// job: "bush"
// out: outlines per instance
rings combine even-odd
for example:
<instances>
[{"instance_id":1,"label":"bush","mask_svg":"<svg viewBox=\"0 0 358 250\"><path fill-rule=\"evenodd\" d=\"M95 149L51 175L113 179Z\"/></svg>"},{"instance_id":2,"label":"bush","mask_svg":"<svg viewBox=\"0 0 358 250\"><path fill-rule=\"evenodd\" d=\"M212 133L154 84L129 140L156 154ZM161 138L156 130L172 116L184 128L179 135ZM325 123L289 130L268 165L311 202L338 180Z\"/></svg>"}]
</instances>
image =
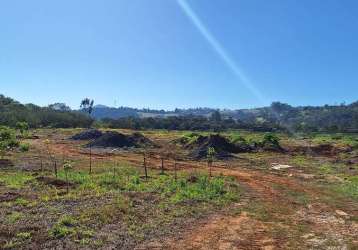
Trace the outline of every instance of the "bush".
<instances>
[{"instance_id":1,"label":"bush","mask_svg":"<svg viewBox=\"0 0 358 250\"><path fill-rule=\"evenodd\" d=\"M265 145L270 145L278 147L280 146L279 143L280 139L274 134L270 133L267 133L266 135L265 133L262 143L265 147Z\"/></svg>"},{"instance_id":2,"label":"bush","mask_svg":"<svg viewBox=\"0 0 358 250\"><path fill-rule=\"evenodd\" d=\"M27 122L17 122L15 126L15 128L19 130L21 134L21 135L23 138L27 136L27 131L29 130L29 126Z\"/></svg>"},{"instance_id":3,"label":"bush","mask_svg":"<svg viewBox=\"0 0 358 250\"><path fill-rule=\"evenodd\" d=\"M29 151L30 145L27 143L21 143L19 147L19 148L21 152L25 152Z\"/></svg>"},{"instance_id":4,"label":"bush","mask_svg":"<svg viewBox=\"0 0 358 250\"><path fill-rule=\"evenodd\" d=\"M5 126L0 126L0 155L3 157L6 151L8 151L18 146L19 144L16 138L15 130Z\"/></svg>"}]
</instances>

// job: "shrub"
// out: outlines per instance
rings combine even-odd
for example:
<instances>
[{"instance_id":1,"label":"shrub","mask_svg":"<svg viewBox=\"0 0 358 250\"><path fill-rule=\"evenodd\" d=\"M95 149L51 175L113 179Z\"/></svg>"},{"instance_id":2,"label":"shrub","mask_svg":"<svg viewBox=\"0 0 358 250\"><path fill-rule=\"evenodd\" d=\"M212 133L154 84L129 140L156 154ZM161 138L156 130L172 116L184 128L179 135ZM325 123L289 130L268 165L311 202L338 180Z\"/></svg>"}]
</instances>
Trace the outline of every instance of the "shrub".
<instances>
[{"instance_id":1,"label":"shrub","mask_svg":"<svg viewBox=\"0 0 358 250\"><path fill-rule=\"evenodd\" d=\"M280 139L276 135L271 133L267 133L266 135L265 133L262 143L264 145L271 145L279 147L279 143Z\"/></svg>"},{"instance_id":2,"label":"shrub","mask_svg":"<svg viewBox=\"0 0 358 250\"><path fill-rule=\"evenodd\" d=\"M68 235L71 235L75 233L75 227L77 224L77 220L70 216L66 215L62 217L61 217L58 221L52 228L49 232L49 235L56 238L62 238Z\"/></svg>"},{"instance_id":3,"label":"shrub","mask_svg":"<svg viewBox=\"0 0 358 250\"><path fill-rule=\"evenodd\" d=\"M27 135L28 129L29 131L29 126L27 122L17 122L15 126L15 128L19 130L22 138L26 137Z\"/></svg>"},{"instance_id":4,"label":"shrub","mask_svg":"<svg viewBox=\"0 0 358 250\"><path fill-rule=\"evenodd\" d=\"M0 126L0 154L2 158L6 152L18 146L19 144L16 138L15 130L5 126Z\"/></svg>"},{"instance_id":5,"label":"shrub","mask_svg":"<svg viewBox=\"0 0 358 250\"><path fill-rule=\"evenodd\" d=\"M21 143L19 147L19 148L21 152L25 152L29 151L30 145L27 143Z\"/></svg>"}]
</instances>

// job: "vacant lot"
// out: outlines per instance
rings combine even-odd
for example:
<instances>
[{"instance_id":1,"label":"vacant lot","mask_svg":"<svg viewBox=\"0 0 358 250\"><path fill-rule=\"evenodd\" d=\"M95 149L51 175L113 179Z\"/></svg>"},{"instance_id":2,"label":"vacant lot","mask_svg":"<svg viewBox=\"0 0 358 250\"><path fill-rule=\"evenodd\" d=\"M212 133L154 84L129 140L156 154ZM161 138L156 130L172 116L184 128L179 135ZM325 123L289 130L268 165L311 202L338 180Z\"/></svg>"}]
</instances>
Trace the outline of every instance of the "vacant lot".
<instances>
[{"instance_id":1,"label":"vacant lot","mask_svg":"<svg viewBox=\"0 0 358 250\"><path fill-rule=\"evenodd\" d=\"M30 132L35 136L23 141L30 145L28 151L13 151L0 160L0 248L9 249L168 249L358 249L358 135L330 135L290 136L282 134L272 136L244 131L223 132L219 136L206 133L155 131L143 131L139 134L132 131L112 131L99 140L104 145L103 140L110 137L111 145L123 145L114 140L123 140L134 147L95 147L97 139L74 140L69 138L83 130L42 129ZM210 170L204 153L207 147L214 147L217 151Z\"/></svg>"}]
</instances>

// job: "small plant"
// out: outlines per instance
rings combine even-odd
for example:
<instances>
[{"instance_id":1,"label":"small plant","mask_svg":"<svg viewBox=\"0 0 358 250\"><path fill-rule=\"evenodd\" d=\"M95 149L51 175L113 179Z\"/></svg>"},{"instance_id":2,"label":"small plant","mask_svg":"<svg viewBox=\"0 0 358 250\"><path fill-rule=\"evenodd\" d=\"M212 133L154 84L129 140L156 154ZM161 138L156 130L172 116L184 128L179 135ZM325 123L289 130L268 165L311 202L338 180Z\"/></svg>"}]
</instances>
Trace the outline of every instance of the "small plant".
<instances>
[{"instance_id":1,"label":"small plant","mask_svg":"<svg viewBox=\"0 0 358 250\"><path fill-rule=\"evenodd\" d=\"M15 126L18 131L19 129L22 138L26 138L28 135L29 126L27 122L17 122Z\"/></svg>"},{"instance_id":2,"label":"small plant","mask_svg":"<svg viewBox=\"0 0 358 250\"><path fill-rule=\"evenodd\" d=\"M17 234L16 233L16 237L21 240L26 240L31 239L31 232L21 232Z\"/></svg>"},{"instance_id":3,"label":"small plant","mask_svg":"<svg viewBox=\"0 0 358 250\"><path fill-rule=\"evenodd\" d=\"M207 159L209 171L209 175L211 178L212 174L212 164L216 154L215 148L211 147L209 147L207 151Z\"/></svg>"},{"instance_id":4,"label":"small plant","mask_svg":"<svg viewBox=\"0 0 358 250\"><path fill-rule=\"evenodd\" d=\"M64 166L63 164L64 173L65 171L66 185L66 190L68 194L69 191L69 185L68 176L69 170L70 172L73 168L72 163L69 161L65 161Z\"/></svg>"},{"instance_id":5,"label":"small plant","mask_svg":"<svg viewBox=\"0 0 358 250\"><path fill-rule=\"evenodd\" d=\"M275 134L271 133L267 133L266 135L265 133L262 143L264 145L272 145L278 147L280 147L279 143L280 139Z\"/></svg>"},{"instance_id":6,"label":"small plant","mask_svg":"<svg viewBox=\"0 0 358 250\"><path fill-rule=\"evenodd\" d=\"M27 143L21 143L19 147L19 148L21 152L25 152L29 151L30 145Z\"/></svg>"},{"instance_id":7,"label":"small plant","mask_svg":"<svg viewBox=\"0 0 358 250\"><path fill-rule=\"evenodd\" d=\"M12 224L18 221L19 220L23 217L23 214L19 212L13 211L15 212L13 212L9 215L7 217L7 222Z\"/></svg>"},{"instance_id":8,"label":"small plant","mask_svg":"<svg viewBox=\"0 0 358 250\"><path fill-rule=\"evenodd\" d=\"M46 150L48 155L50 159L50 161L54 162L53 163L54 171L56 178L58 177L57 164L56 160L51 153L49 146L50 142L49 138L48 140L47 138L44 142L46 146Z\"/></svg>"},{"instance_id":9,"label":"small plant","mask_svg":"<svg viewBox=\"0 0 358 250\"><path fill-rule=\"evenodd\" d=\"M66 215L62 217L58 220L58 221L52 228L49 233L50 236L57 238L62 238L68 235L71 235L75 233L75 227L77 224L77 220L70 216Z\"/></svg>"}]
</instances>

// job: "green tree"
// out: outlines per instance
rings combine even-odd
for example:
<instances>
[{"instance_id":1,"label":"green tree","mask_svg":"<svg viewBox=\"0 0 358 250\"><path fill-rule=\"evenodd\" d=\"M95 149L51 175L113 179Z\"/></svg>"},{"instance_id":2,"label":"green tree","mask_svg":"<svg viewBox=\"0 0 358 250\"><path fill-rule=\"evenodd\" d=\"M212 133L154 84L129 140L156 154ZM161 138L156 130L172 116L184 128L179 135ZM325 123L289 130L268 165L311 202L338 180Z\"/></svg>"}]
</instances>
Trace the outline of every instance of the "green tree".
<instances>
[{"instance_id":1,"label":"green tree","mask_svg":"<svg viewBox=\"0 0 358 250\"><path fill-rule=\"evenodd\" d=\"M217 110L215 111L211 114L210 120L217 122L220 122L222 119L220 112Z\"/></svg>"},{"instance_id":2,"label":"green tree","mask_svg":"<svg viewBox=\"0 0 358 250\"><path fill-rule=\"evenodd\" d=\"M81 102L80 107L82 110L86 112L90 115L92 113L94 104L94 100L92 98L92 100L88 98L84 98Z\"/></svg>"}]
</instances>

